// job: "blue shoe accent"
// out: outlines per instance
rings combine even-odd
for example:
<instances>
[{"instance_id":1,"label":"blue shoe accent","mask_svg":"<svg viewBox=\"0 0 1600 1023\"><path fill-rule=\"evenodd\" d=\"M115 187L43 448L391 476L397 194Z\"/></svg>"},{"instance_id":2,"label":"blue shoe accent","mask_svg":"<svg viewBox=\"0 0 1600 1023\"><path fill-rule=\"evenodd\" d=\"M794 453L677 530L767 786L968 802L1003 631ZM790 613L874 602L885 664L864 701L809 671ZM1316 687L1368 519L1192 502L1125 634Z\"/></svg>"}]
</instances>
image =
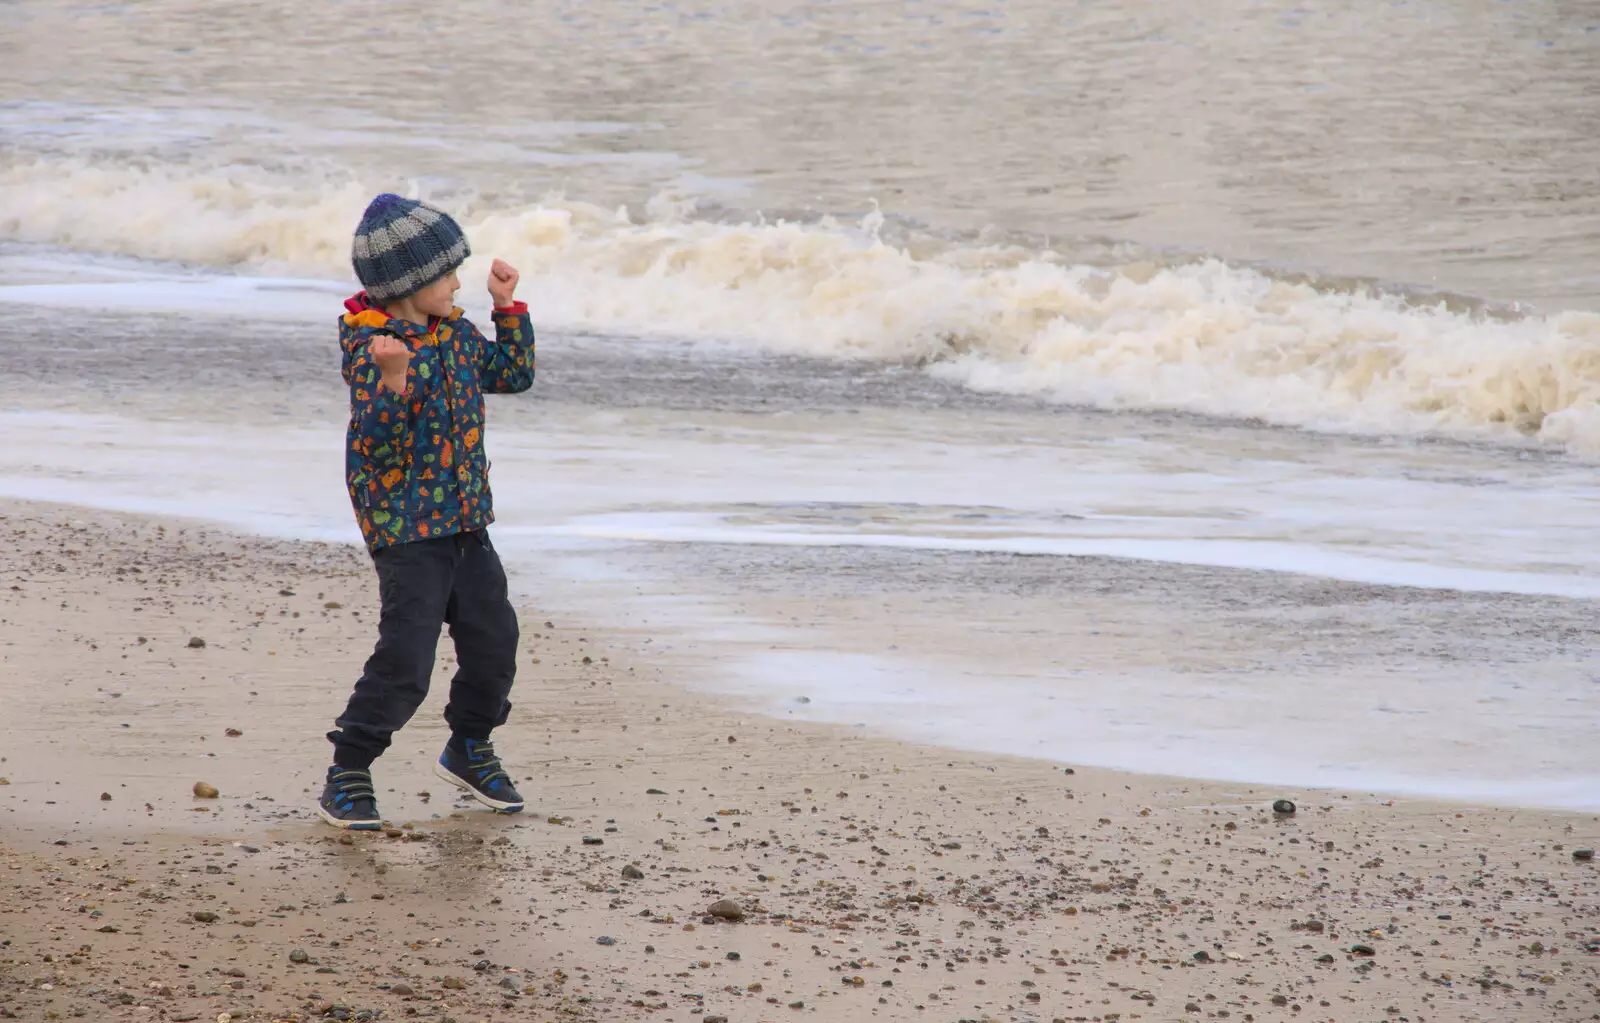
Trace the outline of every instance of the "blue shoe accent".
<instances>
[{"instance_id":1,"label":"blue shoe accent","mask_svg":"<svg viewBox=\"0 0 1600 1023\"><path fill-rule=\"evenodd\" d=\"M318 805L318 814L326 822L336 827L352 830L378 830L383 824L376 807L375 793L370 770L329 767L324 790Z\"/></svg>"},{"instance_id":2,"label":"blue shoe accent","mask_svg":"<svg viewBox=\"0 0 1600 1023\"><path fill-rule=\"evenodd\" d=\"M465 754L447 746L434 768L435 775L468 792L481 803L501 813L515 813L523 810L524 802L496 755L491 742L467 739Z\"/></svg>"}]
</instances>

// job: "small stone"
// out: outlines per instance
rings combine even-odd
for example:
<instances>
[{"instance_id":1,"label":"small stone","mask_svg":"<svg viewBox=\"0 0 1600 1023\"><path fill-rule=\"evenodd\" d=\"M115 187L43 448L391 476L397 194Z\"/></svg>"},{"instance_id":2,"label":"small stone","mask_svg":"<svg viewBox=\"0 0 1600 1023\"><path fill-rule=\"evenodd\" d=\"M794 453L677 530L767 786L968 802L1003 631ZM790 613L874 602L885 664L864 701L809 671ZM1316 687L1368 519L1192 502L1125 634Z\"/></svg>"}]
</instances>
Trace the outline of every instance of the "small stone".
<instances>
[{"instance_id":1,"label":"small stone","mask_svg":"<svg viewBox=\"0 0 1600 1023\"><path fill-rule=\"evenodd\" d=\"M1287 816L1294 815L1297 811L1296 804L1289 800L1285 799L1280 799L1274 802L1273 807L1274 813L1283 816Z\"/></svg>"},{"instance_id":2,"label":"small stone","mask_svg":"<svg viewBox=\"0 0 1600 1023\"><path fill-rule=\"evenodd\" d=\"M615 937L606 936L602 936L596 939L596 944L602 946L613 946L617 943Z\"/></svg>"},{"instance_id":3,"label":"small stone","mask_svg":"<svg viewBox=\"0 0 1600 1023\"><path fill-rule=\"evenodd\" d=\"M709 1016L703 1017L702 1023L728 1023L728 1017L719 1015L715 1016Z\"/></svg>"},{"instance_id":4,"label":"small stone","mask_svg":"<svg viewBox=\"0 0 1600 1023\"><path fill-rule=\"evenodd\" d=\"M109 792L102 792L100 796L100 801L112 801L112 797L113 798Z\"/></svg>"},{"instance_id":5,"label":"small stone","mask_svg":"<svg viewBox=\"0 0 1600 1023\"><path fill-rule=\"evenodd\" d=\"M390 828L385 829L385 836L392 839L404 838L405 833L400 828Z\"/></svg>"},{"instance_id":6,"label":"small stone","mask_svg":"<svg viewBox=\"0 0 1600 1023\"><path fill-rule=\"evenodd\" d=\"M724 899L714 903L707 909L707 915L722 920L737 922L744 920L746 915L745 910L736 901Z\"/></svg>"},{"instance_id":7,"label":"small stone","mask_svg":"<svg viewBox=\"0 0 1600 1023\"><path fill-rule=\"evenodd\" d=\"M632 880L642 880L645 876L644 872L636 866L632 864L627 864L622 870L622 876L627 879Z\"/></svg>"},{"instance_id":8,"label":"small stone","mask_svg":"<svg viewBox=\"0 0 1600 1023\"><path fill-rule=\"evenodd\" d=\"M725 955L727 960L736 962L741 960L741 953L734 951L736 952L729 952Z\"/></svg>"},{"instance_id":9,"label":"small stone","mask_svg":"<svg viewBox=\"0 0 1600 1023\"><path fill-rule=\"evenodd\" d=\"M648 795L668 795L666 791L656 788L649 788L646 793Z\"/></svg>"},{"instance_id":10,"label":"small stone","mask_svg":"<svg viewBox=\"0 0 1600 1023\"><path fill-rule=\"evenodd\" d=\"M206 641L200 637L196 636L189 639L187 645L191 649L201 649L206 647Z\"/></svg>"},{"instance_id":11,"label":"small stone","mask_svg":"<svg viewBox=\"0 0 1600 1023\"><path fill-rule=\"evenodd\" d=\"M465 982L461 978L450 976L444 978L441 986L446 989L453 990L464 990L466 986Z\"/></svg>"},{"instance_id":12,"label":"small stone","mask_svg":"<svg viewBox=\"0 0 1600 1023\"><path fill-rule=\"evenodd\" d=\"M211 911L197 911L192 914L193 919L197 922L204 923L213 923L217 921L219 915Z\"/></svg>"},{"instance_id":13,"label":"small stone","mask_svg":"<svg viewBox=\"0 0 1600 1023\"><path fill-rule=\"evenodd\" d=\"M1368 945L1360 944L1352 945L1349 951L1352 955L1366 957L1371 957L1376 955L1375 949Z\"/></svg>"},{"instance_id":14,"label":"small stone","mask_svg":"<svg viewBox=\"0 0 1600 1023\"><path fill-rule=\"evenodd\" d=\"M281 597L291 597L296 595L294 591L286 588L278 590L278 595Z\"/></svg>"},{"instance_id":15,"label":"small stone","mask_svg":"<svg viewBox=\"0 0 1600 1023\"><path fill-rule=\"evenodd\" d=\"M788 1004L790 1009L799 1010L805 1008L805 1003L802 1001L796 1001Z\"/></svg>"},{"instance_id":16,"label":"small stone","mask_svg":"<svg viewBox=\"0 0 1600 1023\"><path fill-rule=\"evenodd\" d=\"M647 944L644 948L645 954L654 954L656 951L655 946Z\"/></svg>"},{"instance_id":17,"label":"small stone","mask_svg":"<svg viewBox=\"0 0 1600 1023\"><path fill-rule=\"evenodd\" d=\"M292 963L301 964L309 963L310 959L309 955L303 948L295 948L289 954L289 959Z\"/></svg>"},{"instance_id":18,"label":"small stone","mask_svg":"<svg viewBox=\"0 0 1600 1023\"><path fill-rule=\"evenodd\" d=\"M1331 963L1335 962L1335 957L1331 954L1325 954L1318 957L1316 961L1320 963Z\"/></svg>"},{"instance_id":19,"label":"small stone","mask_svg":"<svg viewBox=\"0 0 1600 1023\"><path fill-rule=\"evenodd\" d=\"M1211 955L1206 951L1202 950L1193 954L1193 959L1198 962L1206 963L1211 961Z\"/></svg>"},{"instance_id":20,"label":"small stone","mask_svg":"<svg viewBox=\"0 0 1600 1023\"><path fill-rule=\"evenodd\" d=\"M239 737L243 735L243 731L237 728L230 727L225 730L225 736L230 737Z\"/></svg>"},{"instance_id":21,"label":"small stone","mask_svg":"<svg viewBox=\"0 0 1600 1023\"><path fill-rule=\"evenodd\" d=\"M214 786L205 782L196 782L193 786L193 793L196 798L213 799L218 798L220 794L218 789Z\"/></svg>"},{"instance_id":22,"label":"small stone","mask_svg":"<svg viewBox=\"0 0 1600 1023\"><path fill-rule=\"evenodd\" d=\"M1595 853L1593 849L1585 848L1575 849L1572 855L1575 860L1584 861L1591 861L1595 858Z\"/></svg>"},{"instance_id":23,"label":"small stone","mask_svg":"<svg viewBox=\"0 0 1600 1023\"><path fill-rule=\"evenodd\" d=\"M414 989L409 985L405 983L394 984L390 989L391 993L405 998L414 994Z\"/></svg>"},{"instance_id":24,"label":"small stone","mask_svg":"<svg viewBox=\"0 0 1600 1023\"><path fill-rule=\"evenodd\" d=\"M581 843L586 846L599 846L604 844L604 839L597 836L584 836Z\"/></svg>"},{"instance_id":25,"label":"small stone","mask_svg":"<svg viewBox=\"0 0 1600 1023\"><path fill-rule=\"evenodd\" d=\"M110 934L119 932L119 927L108 924L97 929L99 933L106 933Z\"/></svg>"},{"instance_id":26,"label":"small stone","mask_svg":"<svg viewBox=\"0 0 1600 1023\"><path fill-rule=\"evenodd\" d=\"M1288 1000L1286 996L1280 994L1272 996L1271 1001L1275 1006L1284 1006L1288 1004Z\"/></svg>"},{"instance_id":27,"label":"small stone","mask_svg":"<svg viewBox=\"0 0 1600 1023\"><path fill-rule=\"evenodd\" d=\"M332 610L339 610L343 608L342 603L335 601L329 601L324 604L325 609Z\"/></svg>"}]
</instances>

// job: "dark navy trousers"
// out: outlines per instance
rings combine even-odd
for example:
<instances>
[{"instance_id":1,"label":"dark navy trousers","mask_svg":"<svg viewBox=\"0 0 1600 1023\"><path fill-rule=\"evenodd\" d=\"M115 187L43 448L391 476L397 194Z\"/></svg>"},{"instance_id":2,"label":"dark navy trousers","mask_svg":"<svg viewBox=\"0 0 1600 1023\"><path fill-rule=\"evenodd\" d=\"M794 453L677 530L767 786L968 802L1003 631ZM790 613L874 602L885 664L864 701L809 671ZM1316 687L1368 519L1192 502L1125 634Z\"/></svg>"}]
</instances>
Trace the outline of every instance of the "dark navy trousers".
<instances>
[{"instance_id":1,"label":"dark navy trousers","mask_svg":"<svg viewBox=\"0 0 1600 1023\"><path fill-rule=\"evenodd\" d=\"M455 735L482 741L507 720L510 709L509 695L515 676L519 629L503 566L485 530L382 547L372 554L379 581L381 606L378 640L343 714L327 737L335 746L335 764L365 769L389 747L393 734L410 720L427 696L442 626L447 626L456 650L458 668L452 680L445 718Z\"/></svg>"}]
</instances>

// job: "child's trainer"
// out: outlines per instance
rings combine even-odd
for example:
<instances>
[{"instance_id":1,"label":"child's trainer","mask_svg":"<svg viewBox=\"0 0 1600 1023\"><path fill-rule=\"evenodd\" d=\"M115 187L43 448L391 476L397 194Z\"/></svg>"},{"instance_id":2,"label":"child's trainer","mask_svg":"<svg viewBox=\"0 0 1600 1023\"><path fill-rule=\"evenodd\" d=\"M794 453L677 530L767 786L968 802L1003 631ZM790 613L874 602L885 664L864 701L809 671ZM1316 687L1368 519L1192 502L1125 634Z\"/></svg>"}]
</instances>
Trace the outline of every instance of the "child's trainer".
<instances>
[{"instance_id":1,"label":"child's trainer","mask_svg":"<svg viewBox=\"0 0 1600 1023\"><path fill-rule=\"evenodd\" d=\"M508 716L520 634L503 567L487 533L493 514L484 443L485 393L519 393L531 387L535 374L535 338L526 305L514 300L518 271L495 259L487 286L494 303L495 340L489 342L453 302L460 284L456 271L471 253L463 231L448 214L424 202L382 193L366 209L355 235L351 259L364 291L348 301L339 326L344 378L351 390L346 455L347 483L356 518L377 570L381 603L378 642L330 739L335 749L317 812L336 827L372 830L381 825L370 767L421 705L428 691L441 626L448 625L458 659L445 714L452 733L434 772L498 812L519 812L525 804L492 747L491 734Z\"/></svg>"}]
</instances>

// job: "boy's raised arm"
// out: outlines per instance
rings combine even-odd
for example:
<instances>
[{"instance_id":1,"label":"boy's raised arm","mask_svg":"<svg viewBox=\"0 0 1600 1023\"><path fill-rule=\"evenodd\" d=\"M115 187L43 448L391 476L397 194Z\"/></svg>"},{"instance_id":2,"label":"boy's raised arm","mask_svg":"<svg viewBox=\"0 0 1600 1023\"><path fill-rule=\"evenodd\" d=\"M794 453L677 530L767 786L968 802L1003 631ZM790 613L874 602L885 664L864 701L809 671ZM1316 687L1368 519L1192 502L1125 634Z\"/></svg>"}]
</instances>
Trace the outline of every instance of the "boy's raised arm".
<instances>
[{"instance_id":1,"label":"boy's raised arm","mask_svg":"<svg viewBox=\"0 0 1600 1023\"><path fill-rule=\"evenodd\" d=\"M514 291L519 279L518 271L496 258L489 277L489 290L494 302L495 341L490 342L479 334L480 353L478 367L481 390L487 393L519 393L530 388L535 378L535 338L526 303L514 300Z\"/></svg>"},{"instance_id":2,"label":"boy's raised arm","mask_svg":"<svg viewBox=\"0 0 1600 1023\"><path fill-rule=\"evenodd\" d=\"M408 424L407 400L409 351L401 341L386 335L378 335L344 354L344 376L350 386L352 421L355 425L356 443L375 469L402 468Z\"/></svg>"}]
</instances>

